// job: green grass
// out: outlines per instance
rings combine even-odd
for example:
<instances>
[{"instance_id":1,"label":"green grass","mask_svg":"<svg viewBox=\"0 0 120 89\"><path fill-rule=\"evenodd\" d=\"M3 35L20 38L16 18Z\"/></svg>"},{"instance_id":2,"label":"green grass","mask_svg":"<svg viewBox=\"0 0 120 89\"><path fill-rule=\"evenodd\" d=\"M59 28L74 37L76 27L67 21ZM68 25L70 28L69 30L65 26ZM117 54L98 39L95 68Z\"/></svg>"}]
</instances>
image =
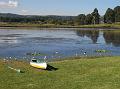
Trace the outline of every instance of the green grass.
<instances>
[{"instance_id":1,"label":"green grass","mask_svg":"<svg viewBox=\"0 0 120 89\"><path fill-rule=\"evenodd\" d=\"M35 27L48 28L120 28L120 23L108 24L103 24L89 25L74 25L76 26L68 25L62 25L48 24L41 24L35 23L37 24L33 23L22 23L12 22L8 23L2 22L0 23L0 27L21 27L21 28L25 27L32 28L30 27Z\"/></svg>"},{"instance_id":2,"label":"green grass","mask_svg":"<svg viewBox=\"0 0 120 89\"><path fill-rule=\"evenodd\" d=\"M30 67L28 63L23 61L12 61L8 62L8 64L0 60L0 89L119 89L120 87L120 57L104 57L100 58L93 58L89 59L85 58L81 59L61 61L57 62L54 62L48 63L54 67L58 68L58 70L54 71L41 70ZM12 70L8 69L7 65L9 65L18 69L20 68L25 73L18 73Z\"/></svg>"}]
</instances>

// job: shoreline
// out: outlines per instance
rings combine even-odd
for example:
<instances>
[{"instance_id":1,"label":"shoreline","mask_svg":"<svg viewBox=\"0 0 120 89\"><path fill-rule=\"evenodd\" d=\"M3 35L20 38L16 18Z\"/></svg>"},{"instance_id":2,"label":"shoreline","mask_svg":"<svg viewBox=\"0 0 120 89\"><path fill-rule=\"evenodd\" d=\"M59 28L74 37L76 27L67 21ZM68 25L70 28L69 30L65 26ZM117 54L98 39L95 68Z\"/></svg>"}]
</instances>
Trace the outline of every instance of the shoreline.
<instances>
[{"instance_id":1,"label":"shoreline","mask_svg":"<svg viewBox=\"0 0 120 89\"><path fill-rule=\"evenodd\" d=\"M3 23L1 24L0 22L0 28L77 28L75 29L80 28L95 28L108 29L120 29L120 24L103 24L89 25L73 25L75 26L69 25L61 25L47 24L39 24L25 23Z\"/></svg>"},{"instance_id":2,"label":"shoreline","mask_svg":"<svg viewBox=\"0 0 120 89\"><path fill-rule=\"evenodd\" d=\"M47 63L56 63L70 61L74 61L87 59L86 60L92 59L95 60L93 59L105 58L109 58L120 57L120 56L89 56L91 57L87 56L89 57L72 57L58 58L54 59L50 61L47 61ZM13 61L19 62L23 62L27 63L31 61L30 60L22 59L6 59L6 61L11 61L15 62ZM4 61L5 58L0 58L0 61Z\"/></svg>"}]
</instances>

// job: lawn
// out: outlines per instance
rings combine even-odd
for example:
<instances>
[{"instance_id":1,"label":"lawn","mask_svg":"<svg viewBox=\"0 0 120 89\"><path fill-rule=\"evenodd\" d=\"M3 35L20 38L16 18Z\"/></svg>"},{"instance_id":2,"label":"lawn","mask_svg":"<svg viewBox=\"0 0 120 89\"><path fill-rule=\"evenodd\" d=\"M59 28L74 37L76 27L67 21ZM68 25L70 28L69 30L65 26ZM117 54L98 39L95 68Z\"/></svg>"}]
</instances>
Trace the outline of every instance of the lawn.
<instances>
[{"instance_id":1,"label":"lawn","mask_svg":"<svg viewBox=\"0 0 120 89\"><path fill-rule=\"evenodd\" d=\"M11 61L7 62L7 63L2 60L0 60L0 89L119 89L120 87L120 57L102 57L100 58L87 58L75 59L62 61L56 62L54 62L48 63L52 66L59 69L51 71L45 70L36 69L30 66L28 65L30 64L24 61ZM8 68L8 65L15 68L20 69L25 73L18 73Z\"/></svg>"}]
</instances>

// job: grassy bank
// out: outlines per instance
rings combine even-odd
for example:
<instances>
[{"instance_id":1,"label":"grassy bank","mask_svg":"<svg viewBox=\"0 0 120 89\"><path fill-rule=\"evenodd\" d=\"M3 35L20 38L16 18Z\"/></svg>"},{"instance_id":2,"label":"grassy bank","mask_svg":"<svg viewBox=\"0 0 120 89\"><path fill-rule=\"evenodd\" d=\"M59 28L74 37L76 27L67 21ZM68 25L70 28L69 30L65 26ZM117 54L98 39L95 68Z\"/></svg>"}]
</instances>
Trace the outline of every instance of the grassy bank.
<instances>
[{"instance_id":1,"label":"grassy bank","mask_svg":"<svg viewBox=\"0 0 120 89\"><path fill-rule=\"evenodd\" d=\"M76 25L78 26L74 25L76 26L66 25L62 25L48 24L42 24L28 23L0 23L0 27L35 27L48 28L120 28L120 23L112 24L104 24L90 25Z\"/></svg>"},{"instance_id":2,"label":"grassy bank","mask_svg":"<svg viewBox=\"0 0 120 89\"><path fill-rule=\"evenodd\" d=\"M28 63L20 61L12 61L7 64L1 60L0 61L0 89L119 89L120 87L120 57L104 57L103 58L85 59L81 59L68 61L54 62L49 64L52 65L52 66L58 68L58 70L54 71L41 70L30 67ZM20 69L25 72L23 73L16 73L15 71L11 70L6 66L9 65L11 66Z\"/></svg>"}]
</instances>

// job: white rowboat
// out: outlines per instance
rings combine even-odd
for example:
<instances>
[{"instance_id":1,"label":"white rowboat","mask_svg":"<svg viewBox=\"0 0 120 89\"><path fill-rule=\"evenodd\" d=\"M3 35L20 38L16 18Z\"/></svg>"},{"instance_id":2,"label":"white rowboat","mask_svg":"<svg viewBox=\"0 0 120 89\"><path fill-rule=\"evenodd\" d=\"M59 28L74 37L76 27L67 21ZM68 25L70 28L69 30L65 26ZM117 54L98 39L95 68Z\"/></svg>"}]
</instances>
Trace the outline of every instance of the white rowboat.
<instances>
[{"instance_id":1,"label":"white rowboat","mask_svg":"<svg viewBox=\"0 0 120 89\"><path fill-rule=\"evenodd\" d=\"M47 63L45 62L37 62L37 60L36 59L32 59L30 63L31 66L36 68L45 69L47 68Z\"/></svg>"}]
</instances>

